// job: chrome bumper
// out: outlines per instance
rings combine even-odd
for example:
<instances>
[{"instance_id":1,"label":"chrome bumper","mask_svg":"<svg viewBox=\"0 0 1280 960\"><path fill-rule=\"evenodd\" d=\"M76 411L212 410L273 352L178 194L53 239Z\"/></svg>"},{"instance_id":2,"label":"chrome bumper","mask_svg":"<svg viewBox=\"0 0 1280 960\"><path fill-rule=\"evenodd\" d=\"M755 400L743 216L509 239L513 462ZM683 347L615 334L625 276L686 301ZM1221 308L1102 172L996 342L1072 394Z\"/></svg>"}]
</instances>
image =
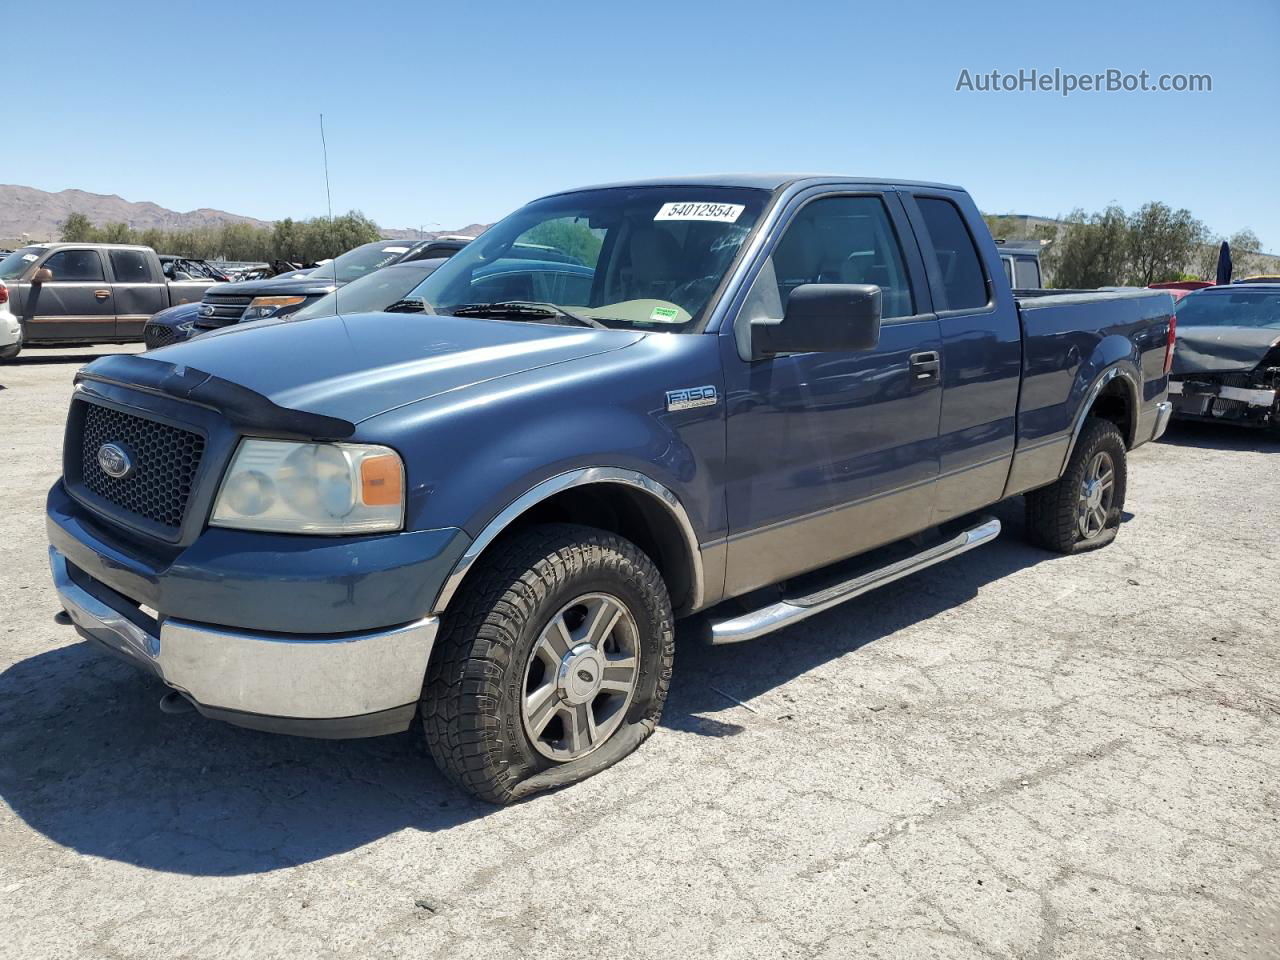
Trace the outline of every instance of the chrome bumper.
<instances>
[{"instance_id":1,"label":"chrome bumper","mask_svg":"<svg viewBox=\"0 0 1280 960\"><path fill-rule=\"evenodd\" d=\"M1166 400L1157 403L1157 413L1156 420L1152 436L1153 441L1161 438L1166 431L1171 418L1173 407L1172 402Z\"/></svg>"},{"instance_id":2,"label":"chrome bumper","mask_svg":"<svg viewBox=\"0 0 1280 960\"><path fill-rule=\"evenodd\" d=\"M89 580L89 589L73 580L64 556L51 546L49 556L54 583L61 602L79 632L159 677L163 682L185 694L201 712L245 726L313 736L367 736L407 728L416 707L440 620L434 616L382 631L326 636L255 633L169 618L155 622L106 587Z\"/></svg>"}]
</instances>

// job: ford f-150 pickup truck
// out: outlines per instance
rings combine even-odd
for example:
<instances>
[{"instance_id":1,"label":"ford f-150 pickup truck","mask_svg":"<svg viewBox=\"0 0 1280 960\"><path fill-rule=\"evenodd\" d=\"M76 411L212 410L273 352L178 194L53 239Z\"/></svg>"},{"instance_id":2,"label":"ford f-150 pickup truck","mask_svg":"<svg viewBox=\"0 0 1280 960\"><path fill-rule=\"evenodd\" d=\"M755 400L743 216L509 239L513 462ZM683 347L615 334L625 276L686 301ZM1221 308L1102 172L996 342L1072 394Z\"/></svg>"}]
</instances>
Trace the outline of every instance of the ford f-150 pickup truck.
<instances>
[{"instance_id":1,"label":"ford f-150 pickup truck","mask_svg":"<svg viewBox=\"0 0 1280 960\"><path fill-rule=\"evenodd\" d=\"M78 243L50 243L22 247L0 261L0 280L9 285L11 310L21 323L22 346L121 343L141 340L144 323L160 309L200 299L206 289L218 281L213 279L167 280L159 257L149 246Z\"/></svg>"},{"instance_id":2,"label":"ford f-150 pickup truck","mask_svg":"<svg viewBox=\"0 0 1280 960\"><path fill-rule=\"evenodd\" d=\"M627 754L651 733L665 703L675 655L674 619L693 616L687 635L727 644L774 631L993 539L1001 527L983 508L1024 493L1030 534L1047 548L1072 554L1109 543L1121 523L1129 450L1162 434L1167 421L1172 298L1150 291L1015 299L975 203L958 187L849 178L745 176L629 183L553 194L526 205L459 252L416 289L426 313L373 313L261 322L137 356L101 357L78 375L66 429L64 474L48 495L47 520L53 576L66 614L81 634L149 669L203 714L254 728L333 738L405 731L418 716L426 743L446 775L483 798L502 803L592 774ZM541 290L543 300L483 299L475 280L534 244L551 244L591 270L591 282Z\"/></svg>"}]
</instances>

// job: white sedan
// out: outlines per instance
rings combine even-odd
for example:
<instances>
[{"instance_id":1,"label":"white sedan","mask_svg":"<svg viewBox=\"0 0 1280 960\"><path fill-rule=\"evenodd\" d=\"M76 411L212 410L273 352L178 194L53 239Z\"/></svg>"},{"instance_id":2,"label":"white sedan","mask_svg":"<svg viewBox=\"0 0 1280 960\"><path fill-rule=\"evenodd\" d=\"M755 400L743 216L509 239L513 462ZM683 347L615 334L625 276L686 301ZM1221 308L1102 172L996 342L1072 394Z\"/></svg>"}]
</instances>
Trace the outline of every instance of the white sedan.
<instances>
[{"instance_id":1,"label":"white sedan","mask_svg":"<svg viewBox=\"0 0 1280 960\"><path fill-rule=\"evenodd\" d=\"M0 360L6 360L16 357L21 347L21 329L18 319L11 311L9 301L9 292L4 283L0 281Z\"/></svg>"}]
</instances>

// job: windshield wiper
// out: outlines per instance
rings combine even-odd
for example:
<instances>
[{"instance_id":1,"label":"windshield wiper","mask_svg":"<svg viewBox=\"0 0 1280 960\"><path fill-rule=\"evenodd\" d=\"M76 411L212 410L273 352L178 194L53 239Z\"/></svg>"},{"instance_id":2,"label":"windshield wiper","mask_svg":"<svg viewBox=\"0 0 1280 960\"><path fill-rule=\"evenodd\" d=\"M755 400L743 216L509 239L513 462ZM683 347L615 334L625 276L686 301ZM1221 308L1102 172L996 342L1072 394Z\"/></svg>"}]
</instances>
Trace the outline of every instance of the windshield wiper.
<instances>
[{"instance_id":1,"label":"windshield wiper","mask_svg":"<svg viewBox=\"0 0 1280 960\"><path fill-rule=\"evenodd\" d=\"M530 301L517 301L513 300L486 304L468 304L455 308L452 312L454 316L502 316L512 318L529 317L527 318L561 316L581 325L599 329L611 329L604 324L593 318L574 313L553 303Z\"/></svg>"},{"instance_id":2,"label":"windshield wiper","mask_svg":"<svg viewBox=\"0 0 1280 960\"><path fill-rule=\"evenodd\" d=\"M389 306L384 308L382 312L395 313L426 313L425 303L421 299L413 298L405 298L397 301Z\"/></svg>"}]
</instances>

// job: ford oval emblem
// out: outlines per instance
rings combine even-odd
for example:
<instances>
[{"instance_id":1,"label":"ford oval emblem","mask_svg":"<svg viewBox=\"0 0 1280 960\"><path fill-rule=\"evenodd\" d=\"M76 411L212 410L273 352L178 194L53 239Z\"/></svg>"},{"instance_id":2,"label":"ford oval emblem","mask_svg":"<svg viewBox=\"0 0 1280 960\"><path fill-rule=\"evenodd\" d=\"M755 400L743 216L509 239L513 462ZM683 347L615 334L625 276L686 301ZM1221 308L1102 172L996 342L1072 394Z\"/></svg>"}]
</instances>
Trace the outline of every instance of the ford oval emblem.
<instances>
[{"instance_id":1,"label":"ford oval emblem","mask_svg":"<svg viewBox=\"0 0 1280 960\"><path fill-rule=\"evenodd\" d=\"M97 453L97 460L100 467L106 475L115 479L122 479L130 475L134 470L134 462L125 446L115 443L108 443L101 446Z\"/></svg>"}]
</instances>

